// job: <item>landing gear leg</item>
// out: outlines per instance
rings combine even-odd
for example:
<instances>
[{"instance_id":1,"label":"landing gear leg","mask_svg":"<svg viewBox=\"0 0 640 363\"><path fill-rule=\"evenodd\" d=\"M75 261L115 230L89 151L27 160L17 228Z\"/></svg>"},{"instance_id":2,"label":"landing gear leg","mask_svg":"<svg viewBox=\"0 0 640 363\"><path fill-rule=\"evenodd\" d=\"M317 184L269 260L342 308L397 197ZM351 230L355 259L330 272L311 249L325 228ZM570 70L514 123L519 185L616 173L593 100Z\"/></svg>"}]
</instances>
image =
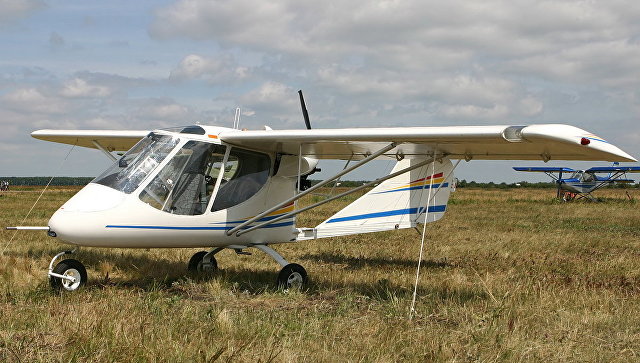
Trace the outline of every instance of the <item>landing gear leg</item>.
<instances>
[{"instance_id":1,"label":"landing gear leg","mask_svg":"<svg viewBox=\"0 0 640 363\"><path fill-rule=\"evenodd\" d=\"M266 245L255 245L254 247L266 253L283 267L278 275L277 282L279 288L288 290L289 289L300 290L308 283L307 272L300 264L290 263L274 250Z\"/></svg>"},{"instance_id":2,"label":"landing gear leg","mask_svg":"<svg viewBox=\"0 0 640 363\"><path fill-rule=\"evenodd\" d=\"M194 254L191 258L188 264L188 271L195 272L205 272L214 271L218 269L217 261L214 256L214 255L223 250L223 248L216 248L208 252L206 251L201 251Z\"/></svg>"},{"instance_id":3,"label":"landing gear leg","mask_svg":"<svg viewBox=\"0 0 640 363\"><path fill-rule=\"evenodd\" d=\"M57 290L75 291L87 283L87 274L85 266L80 262L74 259L66 259L57 264L54 269L53 264L58 258L66 254L71 254L75 252L76 250L64 251L56 255L50 262L48 274L51 286Z\"/></svg>"}]
</instances>

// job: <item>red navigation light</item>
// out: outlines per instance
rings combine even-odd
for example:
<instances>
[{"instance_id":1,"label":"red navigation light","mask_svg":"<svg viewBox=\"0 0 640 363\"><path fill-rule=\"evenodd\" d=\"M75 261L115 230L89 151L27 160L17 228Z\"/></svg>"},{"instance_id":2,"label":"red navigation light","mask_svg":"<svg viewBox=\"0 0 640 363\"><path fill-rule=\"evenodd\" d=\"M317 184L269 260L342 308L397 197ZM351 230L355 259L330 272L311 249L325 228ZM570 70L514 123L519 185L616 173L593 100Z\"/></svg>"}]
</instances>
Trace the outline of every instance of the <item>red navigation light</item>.
<instances>
[{"instance_id":1,"label":"red navigation light","mask_svg":"<svg viewBox=\"0 0 640 363\"><path fill-rule=\"evenodd\" d=\"M590 144L590 140L588 138L584 137L580 140L581 145L585 145L585 146Z\"/></svg>"}]
</instances>

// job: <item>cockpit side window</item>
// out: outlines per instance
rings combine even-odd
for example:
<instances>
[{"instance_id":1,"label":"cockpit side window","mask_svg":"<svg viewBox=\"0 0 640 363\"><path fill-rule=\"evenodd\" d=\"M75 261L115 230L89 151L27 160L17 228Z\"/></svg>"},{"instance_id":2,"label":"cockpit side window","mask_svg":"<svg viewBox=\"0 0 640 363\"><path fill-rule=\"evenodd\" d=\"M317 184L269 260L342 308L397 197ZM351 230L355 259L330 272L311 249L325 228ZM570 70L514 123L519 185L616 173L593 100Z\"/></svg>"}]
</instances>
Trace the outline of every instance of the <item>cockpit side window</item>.
<instances>
[{"instance_id":1,"label":"cockpit side window","mask_svg":"<svg viewBox=\"0 0 640 363\"><path fill-rule=\"evenodd\" d=\"M195 141L189 141L182 147L141 193L139 199L153 207L173 214L186 215L199 215L204 213L209 202L225 153L225 146Z\"/></svg>"},{"instance_id":2,"label":"cockpit side window","mask_svg":"<svg viewBox=\"0 0 640 363\"><path fill-rule=\"evenodd\" d=\"M583 181L586 182L591 182L595 181L595 175L592 173L584 173L584 176Z\"/></svg>"},{"instance_id":3,"label":"cockpit side window","mask_svg":"<svg viewBox=\"0 0 640 363\"><path fill-rule=\"evenodd\" d=\"M271 165L271 160L269 155L233 147L230 151L229 157L225 165L225 169L219 190L213 203L212 211L216 211L232 207L241 203L247 200L257 193L264 185L267 181Z\"/></svg>"}]
</instances>

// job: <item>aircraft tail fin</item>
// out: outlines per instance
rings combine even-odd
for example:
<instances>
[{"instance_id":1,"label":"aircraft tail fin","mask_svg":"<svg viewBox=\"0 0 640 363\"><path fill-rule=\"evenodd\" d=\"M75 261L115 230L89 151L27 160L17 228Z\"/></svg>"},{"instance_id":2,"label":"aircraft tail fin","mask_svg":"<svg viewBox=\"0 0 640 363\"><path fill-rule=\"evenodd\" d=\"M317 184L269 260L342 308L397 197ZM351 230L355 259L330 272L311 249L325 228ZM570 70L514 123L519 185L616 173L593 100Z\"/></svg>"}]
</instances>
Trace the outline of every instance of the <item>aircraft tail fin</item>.
<instances>
[{"instance_id":1,"label":"aircraft tail fin","mask_svg":"<svg viewBox=\"0 0 640 363\"><path fill-rule=\"evenodd\" d=\"M444 215L451 190L453 178L453 166L450 160L444 159L440 162L435 161L435 169L431 163L385 181L319 225L315 229L315 238L321 238L415 227L419 223L424 223L426 218L427 223L437 221ZM418 159L405 159L396 163L392 173L407 168L422 161ZM428 208L428 213L424 213L429 194L431 194L431 201Z\"/></svg>"}]
</instances>

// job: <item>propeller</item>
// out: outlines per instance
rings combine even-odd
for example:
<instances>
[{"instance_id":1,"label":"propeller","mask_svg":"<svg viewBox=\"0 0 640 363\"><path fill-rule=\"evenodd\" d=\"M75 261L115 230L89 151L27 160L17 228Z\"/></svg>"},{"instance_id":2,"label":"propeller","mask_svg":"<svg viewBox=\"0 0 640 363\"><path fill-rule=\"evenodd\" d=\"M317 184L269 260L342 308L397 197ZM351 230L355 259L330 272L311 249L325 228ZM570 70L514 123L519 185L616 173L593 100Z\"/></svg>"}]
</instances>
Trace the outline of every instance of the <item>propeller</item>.
<instances>
[{"instance_id":1,"label":"propeller","mask_svg":"<svg viewBox=\"0 0 640 363\"><path fill-rule=\"evenodd\" d=\"M302 111L306 127L309 130L311 130L311 127L308 112L305 103L303 95L302 90L299 90L298 92L300 100L301 106Z\"/></svg>"}]
</instances>

